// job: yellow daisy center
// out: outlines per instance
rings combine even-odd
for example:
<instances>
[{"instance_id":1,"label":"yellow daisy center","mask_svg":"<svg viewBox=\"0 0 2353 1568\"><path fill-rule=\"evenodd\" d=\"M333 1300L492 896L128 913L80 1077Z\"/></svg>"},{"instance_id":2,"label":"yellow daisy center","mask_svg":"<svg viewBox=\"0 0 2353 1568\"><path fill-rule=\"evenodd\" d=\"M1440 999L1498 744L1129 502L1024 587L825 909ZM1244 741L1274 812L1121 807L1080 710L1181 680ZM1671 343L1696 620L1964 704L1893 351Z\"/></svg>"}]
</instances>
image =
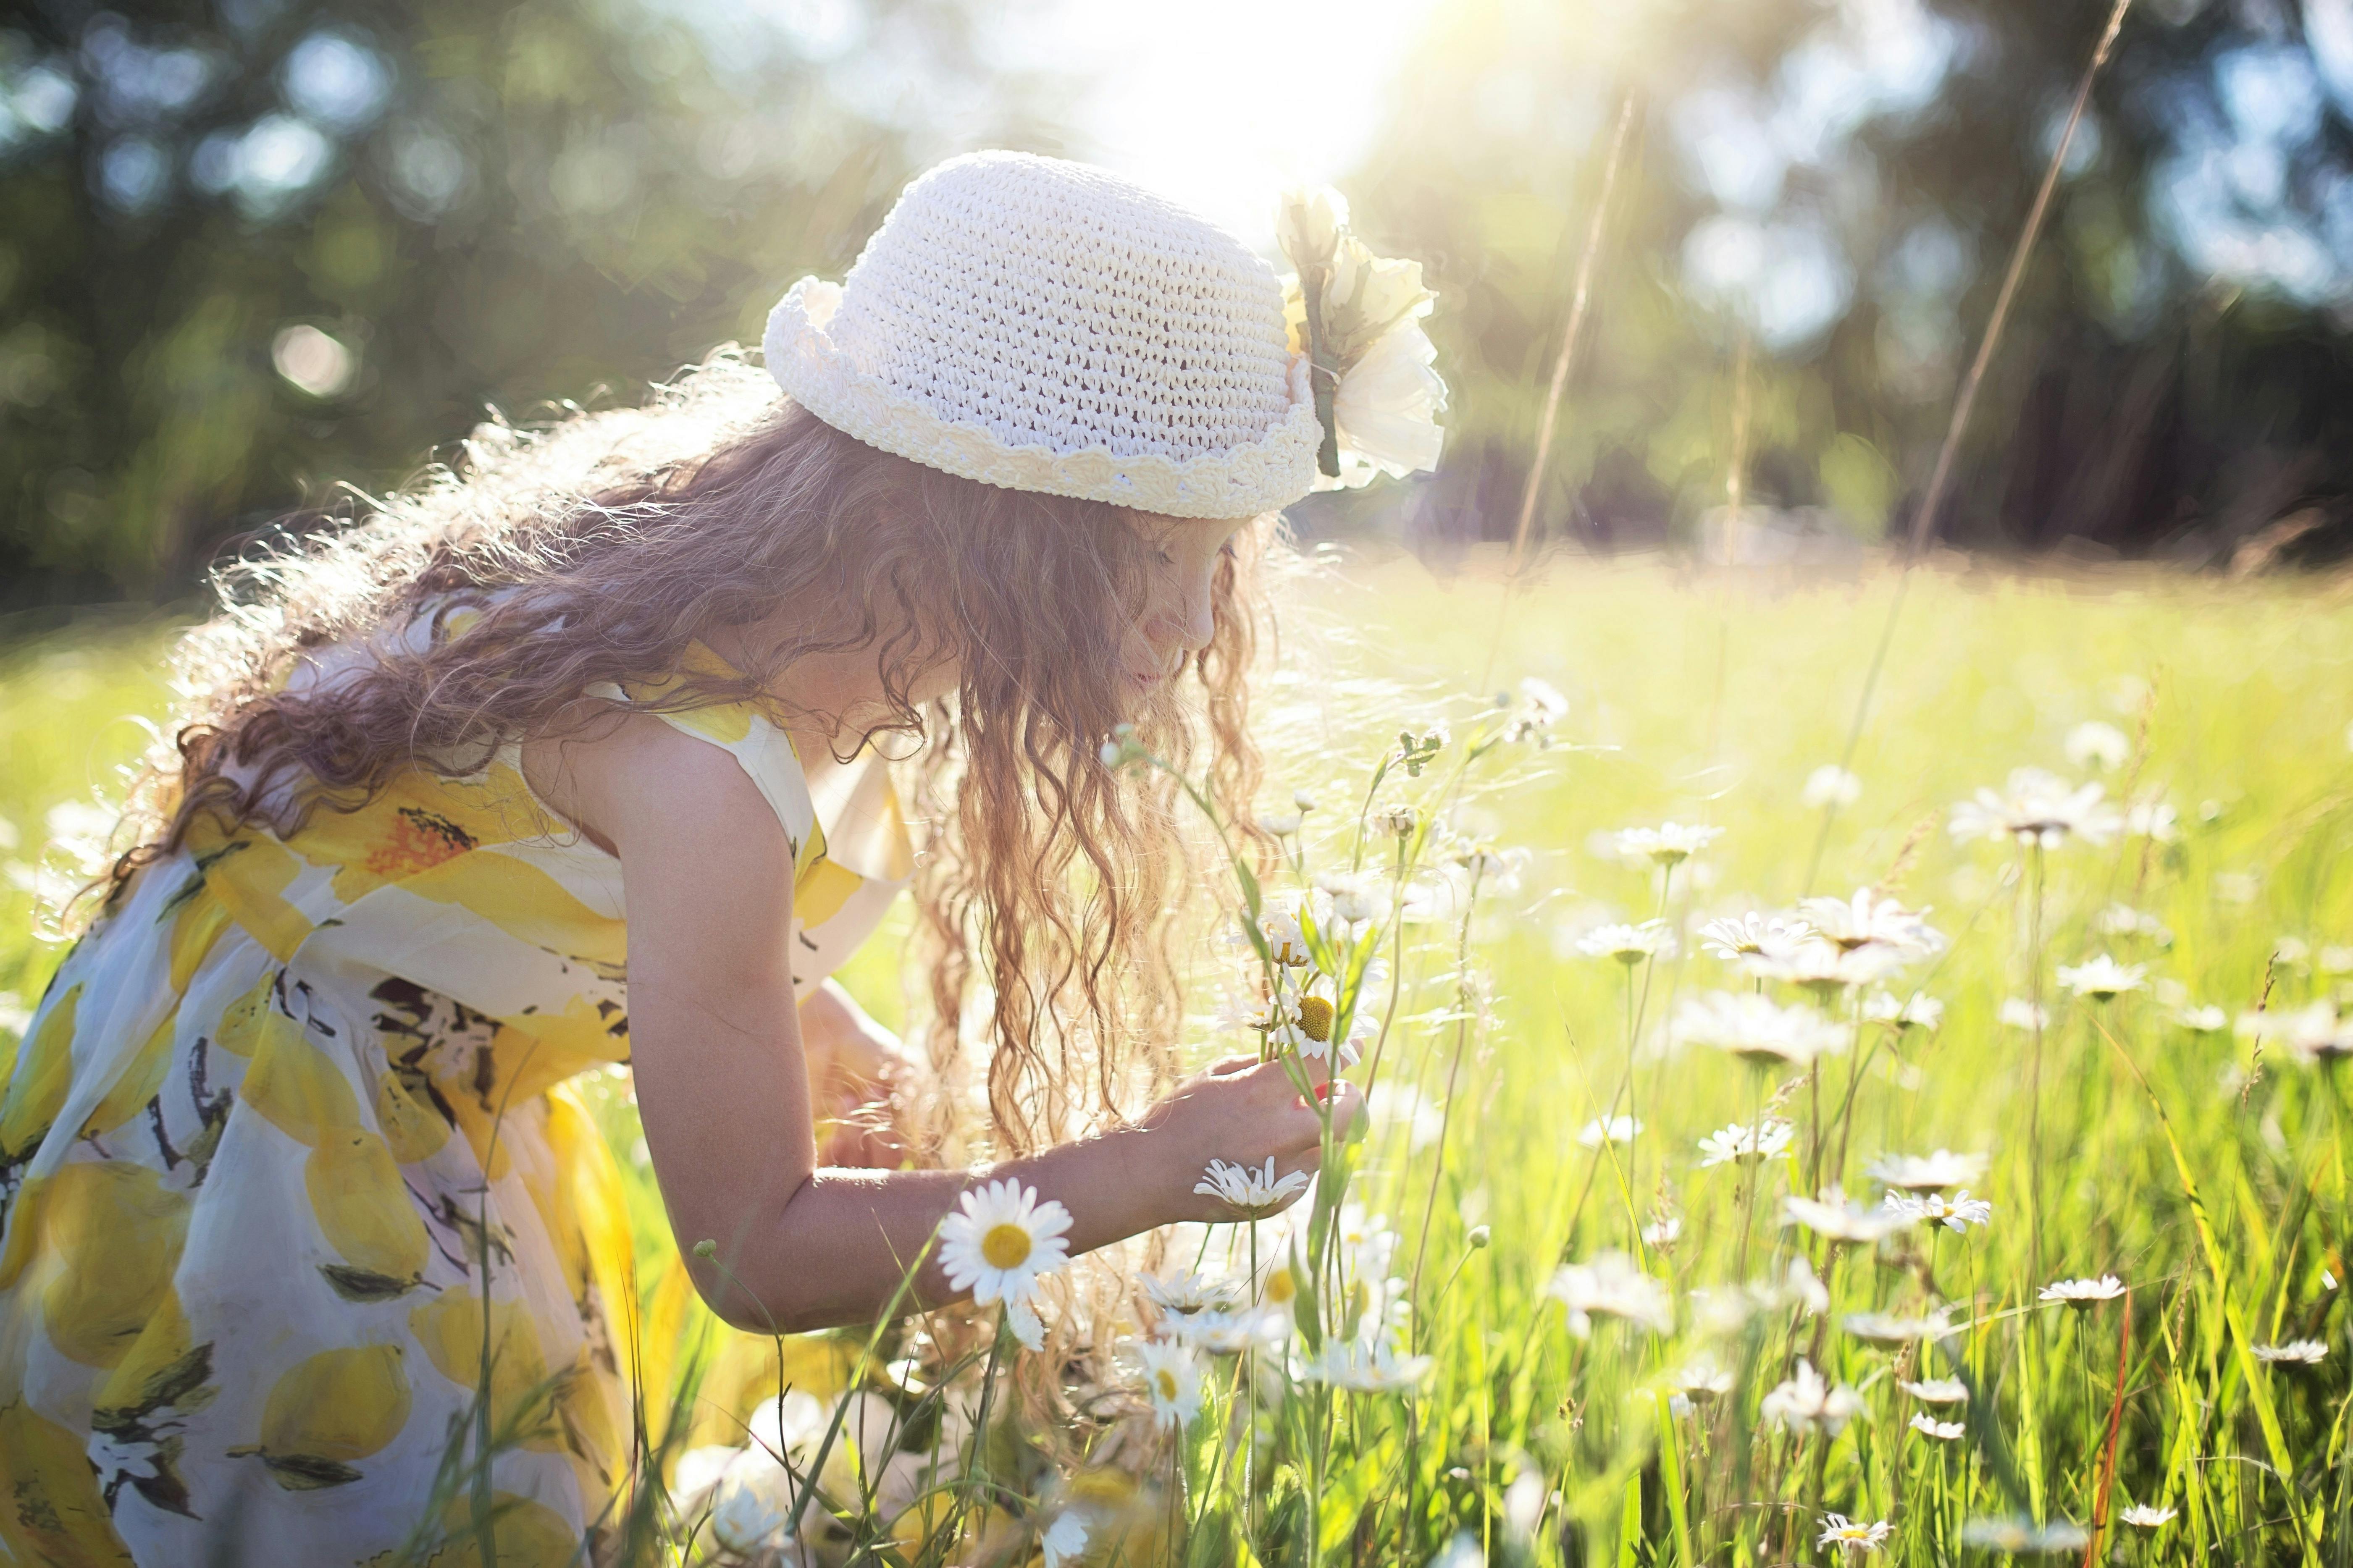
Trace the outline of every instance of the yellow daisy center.
<instances>
[{"instance_id":1,"label":"yellow daisy center","mask_svg":"<svg viewBox=\"0 0 2353 1568\"><path fill-rule=\"evenodd\" d=\"M1155 1384L1159 1395L1165 1401L1175 1402L1178 1394L1177 1380L1171 1370L1162 1368L1155 1372Z\"/></svg>"},{"instance_id":2,"label":"yellow daisy center","mask_svg":"<svg viewBox=\"0 0 2353 1568\"><path fill-rule=\"evenodd\" d=\"M1277 1268L1269 1276L1263 1296L1270 1304L1280 1305L1287 1303L1295 1296L1295 1283L1290 1268Z\"/></svg>"},{"instance_id":3,"label":"yellow daisy center","mask_svg":"<svg viewBox=\"0 0 2353 1568\"><path fill-rule=\"evenodd\" d=\"M1305 995L1298 1001L1298 1017L1301 1029L1309 1039L1320 1043L1329 1042L1335 1017L1335 1005L1329 1000L1318 995Z\"/></svg>"},{"instance_id":4,"label":"yellow daisy center","mask_svg":"<svg viewBox=\"0 0 2353 1568\"><path fill-rule=\"evenodd\" d=\"M1004 1270L1016 1268L1027 1260L1032 1249L1032 1240L1027 1229L1018 1224L1004 1222L992 1226L982 1237L980 1247L982 1256L992 1268Z\"/></svg>"}]
</instances>

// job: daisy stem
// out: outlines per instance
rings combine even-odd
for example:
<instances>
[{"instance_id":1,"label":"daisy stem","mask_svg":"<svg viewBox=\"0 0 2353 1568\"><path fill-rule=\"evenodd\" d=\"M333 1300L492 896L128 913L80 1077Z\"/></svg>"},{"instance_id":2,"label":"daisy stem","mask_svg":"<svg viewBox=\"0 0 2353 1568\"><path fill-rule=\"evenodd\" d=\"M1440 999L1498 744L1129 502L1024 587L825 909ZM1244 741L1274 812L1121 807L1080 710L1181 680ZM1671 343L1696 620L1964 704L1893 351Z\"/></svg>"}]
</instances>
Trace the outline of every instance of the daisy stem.
<instances>
[{"instance_id":1,"label":"daisy stem","mask_svg":"<svg viewBox=\"0 0 2353 1568\"><path fill-rule=\"evenodd\" d=\"M1761 1131L1767 1101L1766 1075L1761 1069L1751 1068L1751 1076L1757 1087L1753 1115L1747 1130L1748 1156L1740 1160L1744 1174L1738 1207L1738 1247L1735 1279L1745 1286L1748 1277L1748 1262L1757 1193L1761 1182L1761 1172L1764 1160Z\"/></svg>"},{"instance_id":2,"label":"daisy stem","mask_svg":"<svg viewBox=\"0 0 2353 1568\"><path fill-rule=\"evenodd\" d=\"M2045 1027L2042 996L2042 923L2044 884L2044 853L2039 837L2031 848L2030 968L2029 997L2033 1027L2029 1085L2029 1233L2031 1270L2038 1279L2043 1275L2042 1239L2042 1162L2041 1155L2041 1088Z\"/></svg>"}]
</instances>

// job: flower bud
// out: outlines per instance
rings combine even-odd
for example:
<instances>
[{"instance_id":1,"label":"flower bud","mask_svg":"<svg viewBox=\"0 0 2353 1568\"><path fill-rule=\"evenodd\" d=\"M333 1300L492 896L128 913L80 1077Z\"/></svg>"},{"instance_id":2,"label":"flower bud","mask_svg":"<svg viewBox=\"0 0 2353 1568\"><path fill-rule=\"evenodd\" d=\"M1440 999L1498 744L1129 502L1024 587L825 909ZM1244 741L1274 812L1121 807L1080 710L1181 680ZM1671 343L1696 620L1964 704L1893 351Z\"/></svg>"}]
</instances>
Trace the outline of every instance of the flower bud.
<instances>
[{"instance_id":1,"label":"flower bud","mask_svg":"<svg viewBox=\"0 0 2353 1568\"><path fill-rule=\"evenodd\" d=\"M696 1258L706 1260L715 1259L717 1248L714 1240L706 1238L694 1244L691 1250Z\"/></svg>"}]
</instances>

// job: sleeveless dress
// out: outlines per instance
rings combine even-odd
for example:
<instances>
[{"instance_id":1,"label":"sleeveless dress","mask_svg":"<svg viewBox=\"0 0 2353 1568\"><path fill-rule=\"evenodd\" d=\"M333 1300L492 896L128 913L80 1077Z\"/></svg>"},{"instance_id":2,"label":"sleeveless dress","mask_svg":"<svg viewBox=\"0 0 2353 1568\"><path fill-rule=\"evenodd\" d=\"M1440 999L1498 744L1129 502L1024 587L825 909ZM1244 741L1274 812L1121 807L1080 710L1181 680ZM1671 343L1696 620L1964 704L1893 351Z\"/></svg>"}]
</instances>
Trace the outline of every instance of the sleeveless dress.
<instances>
[{"instance_id":1,"label":"sleeveless dress","mask_svg":"<svg viewBox=\"0 0 2353 1568\"><path fill-rule=\"evenodd\" d=\"M512 1568L586 1563L611 1523L632 1447L632 1342L638 1300L618 1171L567 1078L628 1058L626 915L619 867L535 798L511 745L470 777L408 772L356 812L321 811L291 835L206 829L141 875L65 959L18 1047L0 1055L0 1563L315 1568L475 1560L468 1461L487 1406L498 1562ZM912 868L908 837L884 765L873 757L828 775L814 799L785 733L752 705L664 714L676 729L732 752L769 804L794 849L794 981L805 995L872 931ZM460 608L392 635L430 637L460 625ZM331 679L343 650L329 650L301 679ZM675 677L628 692L659 697Z\"/></svg>"}]
</instances>

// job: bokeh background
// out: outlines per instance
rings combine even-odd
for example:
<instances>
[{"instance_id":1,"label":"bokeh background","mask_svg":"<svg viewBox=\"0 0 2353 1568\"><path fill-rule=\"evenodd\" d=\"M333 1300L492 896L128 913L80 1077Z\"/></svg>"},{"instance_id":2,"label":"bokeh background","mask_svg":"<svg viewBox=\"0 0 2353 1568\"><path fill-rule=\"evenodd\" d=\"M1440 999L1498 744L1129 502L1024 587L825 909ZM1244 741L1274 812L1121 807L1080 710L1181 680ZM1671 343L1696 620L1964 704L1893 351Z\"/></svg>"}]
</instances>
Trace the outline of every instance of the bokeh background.
<instances>
[{"instance_id":1,"label":"bokeh background","mask_svg":"<svg viewBox=\"0 0 2353 1568\"><path fill-rule=\"evenodd\" d=\"M410 475L494 408L527 419L559 403L625 400L723 340L752 341L773 297L803 272L839 276L908 174L940 155L994 143L1102 160L1193 201L1270 251L1274 196L1293 181L1337 183L1376 250L1424 258L1441 300L1431 327L1455 389L1448 460L1435 479L1298 511L1304 533L1390 537L1440 564L1510 532L1617 106L1634 105L1620 199L1599 250L1592 322L1535 520L1544 540L1598 552L1699 548L1725 497L1735 401L1746 405L1745 484L1767 552L1836 560L1905 530L2105 5L2038 0L186 0L105 8L79 0L15 0L0 18L0 609L184 597L225 542ZM2169 559L2214 571L2326 563L2352 547L2353 0L2139 0L2097 90L1936 527L1945 542L1978 550Z\"/></svg>"}]
</instances>

